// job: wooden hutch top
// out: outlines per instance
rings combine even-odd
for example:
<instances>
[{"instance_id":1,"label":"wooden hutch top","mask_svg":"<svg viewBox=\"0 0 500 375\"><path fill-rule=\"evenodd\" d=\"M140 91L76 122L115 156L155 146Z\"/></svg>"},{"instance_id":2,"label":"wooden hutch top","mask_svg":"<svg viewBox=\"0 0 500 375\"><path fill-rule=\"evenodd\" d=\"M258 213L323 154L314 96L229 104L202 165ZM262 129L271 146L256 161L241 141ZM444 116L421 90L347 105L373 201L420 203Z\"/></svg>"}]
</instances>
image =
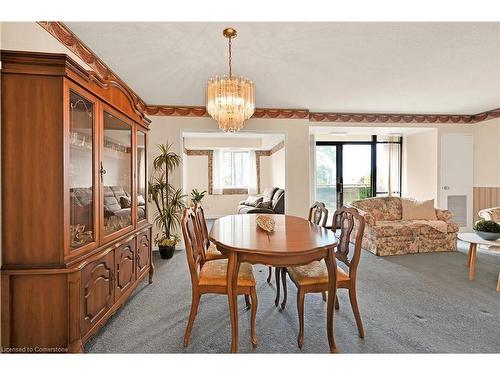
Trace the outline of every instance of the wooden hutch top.
<instances>
[{"instance_id":1,"label":"wooden hutch top","mask_svg":"<svg viewBox=\"0 0 500 375\"><path fill-rule=\"evenodd\" d=\"M133 121L148 129L151 121L145 115L146 106L143 100L127 86L120 81L109 77L101 77L93 71L85 69L66 54L5 50L1 50L0 55L2 63L2 73L19 74L24 74L56 76L63 76L68 78L82 87L91 91L102 100L119 110Z\"/></svg>"}]
</instances>

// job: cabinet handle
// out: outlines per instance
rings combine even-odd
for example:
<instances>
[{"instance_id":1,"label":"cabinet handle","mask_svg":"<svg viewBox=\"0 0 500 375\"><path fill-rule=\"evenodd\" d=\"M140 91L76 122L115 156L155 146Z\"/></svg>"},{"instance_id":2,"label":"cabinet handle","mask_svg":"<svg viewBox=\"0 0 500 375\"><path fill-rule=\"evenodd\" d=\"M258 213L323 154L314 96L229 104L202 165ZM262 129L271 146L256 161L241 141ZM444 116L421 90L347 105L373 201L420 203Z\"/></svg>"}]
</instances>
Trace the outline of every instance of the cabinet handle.
<instances>
[{"instance_id":1,"label":"cabinet handle","mask_svg":"<svg viewBox=\"0 0 500 375\"><path fill-rule=\"evenodd\" d=\"M113 285L114 283L115 277L114 279L114 274L113 270L110 270L110 280Z\"/></svg>"},{"instance_id":2,"label":"cabinet handle","mask_svg":"<svg viewBox=\"0 0 500 375\"><path fill-rule=\"evenodd\" d=\"M106 175L106 171L103 167L102 161L100 164L100 172L99 170L100 174L101 182L103 182L103 177L105 173Z\"/></svg>"}]
</instances>

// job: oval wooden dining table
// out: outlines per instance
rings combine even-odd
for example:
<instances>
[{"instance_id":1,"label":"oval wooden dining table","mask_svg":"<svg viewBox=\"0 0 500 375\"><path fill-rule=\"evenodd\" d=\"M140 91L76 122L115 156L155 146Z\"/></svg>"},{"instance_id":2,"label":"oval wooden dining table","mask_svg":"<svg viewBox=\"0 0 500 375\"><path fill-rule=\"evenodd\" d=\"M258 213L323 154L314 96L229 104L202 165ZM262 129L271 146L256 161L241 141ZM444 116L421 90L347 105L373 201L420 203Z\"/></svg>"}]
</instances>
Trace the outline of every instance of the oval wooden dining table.
<instances>
[{"instance_id":1,"label":"oval wooden dining table","mask_svg":"<svg viewBox=\"0 0 500 375\"><path fill-rule=\"evenodd\" d=\"M315 260L325 259L329 277L329 285L327 307L327 335L330 352L336 352L333 329L334 311L334 301L336 294L336 285L337 269L334 250L337 244L337 239L332 231L312 223L302 218L286 215L270 215L275 221L275 230L269 233L259 228L256 222L257 214L243 214L227 216L215 220L209 235L211 241L217 246L218 250L227 255L228 259L227 282L232 338L230 351L234 353L238 351L238 319L236 286L240 263L245 262L253 264L258 263L278 267L307 264Z\"/></svg>"}]
</instances>

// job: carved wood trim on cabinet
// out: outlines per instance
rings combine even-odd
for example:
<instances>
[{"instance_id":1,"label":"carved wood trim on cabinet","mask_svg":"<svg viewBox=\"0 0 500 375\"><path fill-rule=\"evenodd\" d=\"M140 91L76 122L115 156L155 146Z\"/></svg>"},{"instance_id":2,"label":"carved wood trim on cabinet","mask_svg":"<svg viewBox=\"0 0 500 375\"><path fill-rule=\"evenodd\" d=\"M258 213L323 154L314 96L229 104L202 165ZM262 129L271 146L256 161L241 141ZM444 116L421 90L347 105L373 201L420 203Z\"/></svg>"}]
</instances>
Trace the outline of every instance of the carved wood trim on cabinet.
<instances>
[{"instance_id":1,"label":"carved wood trim on cabinet","mask_svg":"<svg viewBox=\"0 0 500 375\"><path fill-rule=\"evenodd\" d=\"M86 333L107 311L114 304L114 286L115 280L114 271L114 252L110 250L99 259L87 265L82 271L82 334Z\"/></svg>"},{"instance_id":2,"label":"carved wood trim on cabinet","mask_svg":"<svg viewBox=\"0 0 500 375\"><path fill-rule=\"evenodd\" d=\"M118 299L127 289L131 287L135 279L136 271L135 273L136 244L135 237L116 248L115 253L115 261L116 263L115 267L116 271L115 294L115 299Z\"/></svg>"},{"instance_id":3,"label":"carved wood trim on cabinet","mask_svg":"<svg viewBox=\"0 0 500 375\"><path fill-rule=\"evenodd\" d=\"M38 24L65 46L92 68L103 84L115 86L125 93L129 98L131 103L138 113L144 113L146 105L144 101L120 78L82 41L62 22L52 21L39 21Z\"/></svg>"}]
</instances>

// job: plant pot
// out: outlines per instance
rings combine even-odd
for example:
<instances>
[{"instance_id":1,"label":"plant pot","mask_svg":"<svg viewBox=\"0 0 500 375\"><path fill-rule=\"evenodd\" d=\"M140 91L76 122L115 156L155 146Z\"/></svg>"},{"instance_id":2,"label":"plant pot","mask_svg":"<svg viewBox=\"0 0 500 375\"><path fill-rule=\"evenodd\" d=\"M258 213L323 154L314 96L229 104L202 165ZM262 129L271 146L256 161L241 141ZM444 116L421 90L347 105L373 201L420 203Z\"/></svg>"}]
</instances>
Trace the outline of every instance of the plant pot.
<instances>
[{"instance_id":1,"label":"plant pot","mask_svg":"<svg viewBox=\"0 0 500 375\"><path fill-rule=\"evenodd\" d=\"M175 245L173 246L161 246L160 244L159 249L160 255L162 259L168 259L172 258L175 250Z\"/></svg>"},{"instance_id":2,"label":"plant pot","mask_svg":"<svg viewBox=\"0 0 500 375\"><path fill-rule=\"evenodd\" d=\"M477 235L485 240L491 241L495 241L499 239L500 239L500 233L486 232L475 230L474 230Z\"/></svg>"}]
</instances>

